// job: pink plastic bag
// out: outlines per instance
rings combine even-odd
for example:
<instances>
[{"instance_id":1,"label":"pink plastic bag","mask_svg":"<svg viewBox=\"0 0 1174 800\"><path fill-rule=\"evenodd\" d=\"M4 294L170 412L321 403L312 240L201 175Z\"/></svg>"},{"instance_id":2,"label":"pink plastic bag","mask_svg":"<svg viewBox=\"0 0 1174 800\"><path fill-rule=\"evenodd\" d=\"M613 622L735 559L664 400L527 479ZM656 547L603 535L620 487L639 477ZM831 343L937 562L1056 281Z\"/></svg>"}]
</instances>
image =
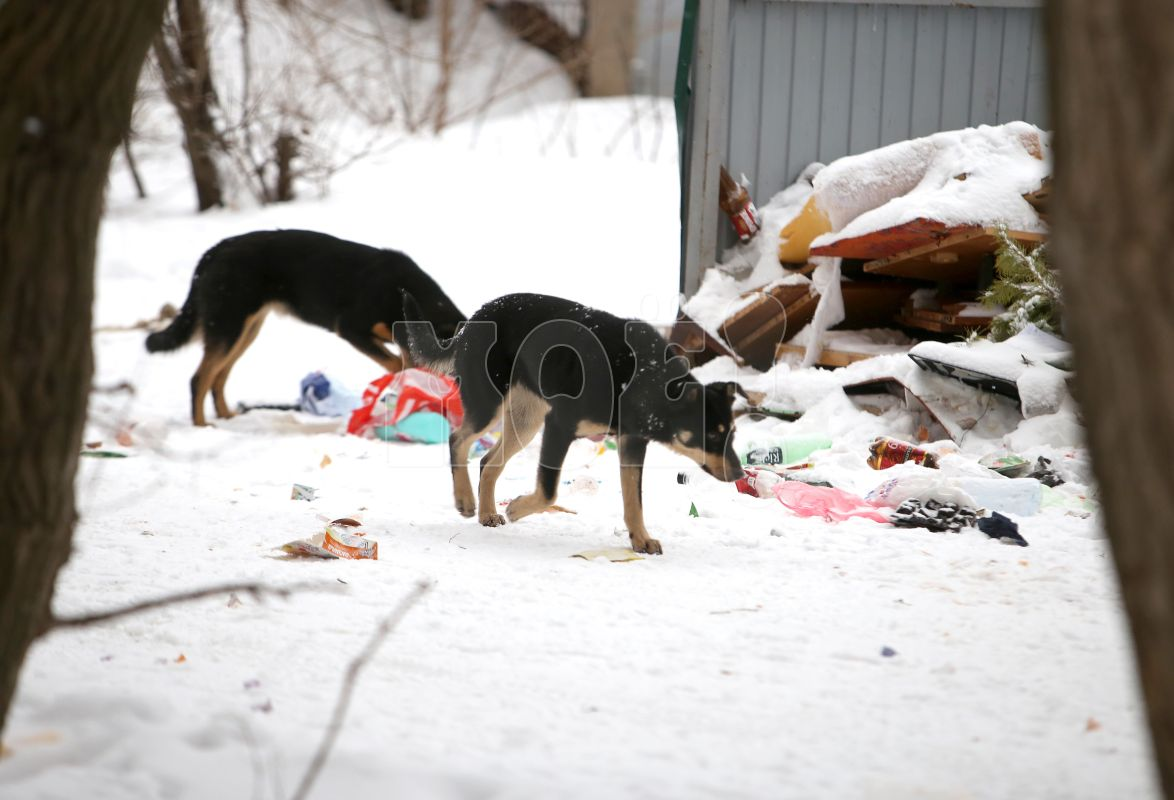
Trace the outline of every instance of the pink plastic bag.
<instances>
[{"instance_id":1,"label":"pink plastic bag","mask_svg":"<svg viewBox=\"0 0 1174 800\"><path fill-rule=\"evenodd\" d=\"M784 481L776 484L772 489L775 495L783 505L798 515L808 517L821 517L829 522L839 522L850 518L859 517L886 524L890 521L888 516L862 498L835 488L814 486L797 481Z\"/></svg>"}]
</instances>

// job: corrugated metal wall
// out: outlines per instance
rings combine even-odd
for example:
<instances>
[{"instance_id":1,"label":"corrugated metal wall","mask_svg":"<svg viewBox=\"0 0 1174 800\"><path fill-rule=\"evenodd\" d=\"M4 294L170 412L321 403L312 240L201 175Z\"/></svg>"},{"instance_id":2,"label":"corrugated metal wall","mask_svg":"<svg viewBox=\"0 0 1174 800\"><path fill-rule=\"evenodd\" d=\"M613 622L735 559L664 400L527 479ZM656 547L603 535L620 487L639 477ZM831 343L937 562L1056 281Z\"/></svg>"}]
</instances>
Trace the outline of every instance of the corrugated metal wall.
<instances>
[{"instance_id":1,"label":"corrugated metal wall","mask_svg":"<svg viewBox=\"0 0 1174 800\"><path fill-rule=\"evenodd\" d=\"M927 0L923 3L792 2L784 0L729 0L729 82L725 161L733 175L743 173L753 181L753 193L760 203L793 181L808 162L824 162L918 136L980 124L1025 120L1045 127L1047 103L1042 11L1031 0L976 1L973 8Z\"/></svg>"}]
</instances>

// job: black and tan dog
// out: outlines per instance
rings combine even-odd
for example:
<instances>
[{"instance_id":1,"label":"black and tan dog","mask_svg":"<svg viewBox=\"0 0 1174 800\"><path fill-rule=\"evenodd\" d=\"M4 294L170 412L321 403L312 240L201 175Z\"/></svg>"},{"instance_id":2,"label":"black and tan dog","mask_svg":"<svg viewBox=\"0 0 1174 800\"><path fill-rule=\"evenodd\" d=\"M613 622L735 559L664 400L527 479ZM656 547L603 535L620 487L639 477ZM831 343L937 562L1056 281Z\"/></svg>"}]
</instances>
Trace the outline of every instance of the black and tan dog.
<instances>
[{"instance_id":1,"label":"black and tan dog","mask_svg":"<svg viewBox=\"0 0 1174 800\"><path fill-rule=\"evenodd\" d=\"M256 231L224 240L205 252L195 269L188 298L168 329L148 335L145 348L151 352L173 350L189 342L197 332L203 333L204 356L191 381L191 412L194 425L205 425L204 403L210 389L218 417L232 417L223 391L231 369L257 337L268 311L279 310L335 333L390 372L402 369L403 359L386 349L393 341L394 324L403 320L403 291L410 292L424 308L417 317L431 321L442 335L454 335L463 315L432 278L404 253L362 245L316 232L297 230Z\"/></svg>"},{"instance_id":2,"label":"black and tan dog","mask_svg":"<svg viewBox=\"0 0 1174 800\"><path fill-rule=\"evenodd\" d=\"M643 518L641 490L645 452L649 441L660 442L698 463L706 472L723 481L733 481L744 475L733 449L732 401L738 386L732 383L699 384L691 375L683 358L670 356L667 343L648 323L625 319L560 298L533 294L510 294L482 307L451 341L442 345L423 323L407 322L410 358L417 363L458 377L465 418L449 441L456 508L466 517L478 512L481 524L496 527L507 520L495 510L495 484L507 461L529 443L540 427L545 426L535 490L510 502L505 514L511 522L549 507L555 502L561 467L571 443L578 437L606 433L618 436L624 517L635 552L662 553L661 543L649 536ZM502 439L482 458L478 503L474 498L467 465L470 445L499 419L503 421ZM408 320L427 319L410 298L404 300Z\"/></svg>"}]
</instances>

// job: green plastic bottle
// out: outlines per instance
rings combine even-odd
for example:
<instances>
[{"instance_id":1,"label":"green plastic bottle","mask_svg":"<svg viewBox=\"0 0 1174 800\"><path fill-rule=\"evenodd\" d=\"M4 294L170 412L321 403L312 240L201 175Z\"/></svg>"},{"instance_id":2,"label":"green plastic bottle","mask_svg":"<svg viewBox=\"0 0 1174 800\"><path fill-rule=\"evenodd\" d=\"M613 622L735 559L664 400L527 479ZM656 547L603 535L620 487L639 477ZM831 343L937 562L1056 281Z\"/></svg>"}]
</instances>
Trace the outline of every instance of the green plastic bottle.
<instances>
[{"instance_id":1,"label":"green plastic bottle","mask_svg":"<svg viewBox=\"0 0 1174 800\"><path fill-rule=\"evenodd\" d=\"M768 466L780 466L794 463L807 458L811 453L832 447L831 439L823 435L808 435L806 436L782 436L752 439L748 439L744 442L739 442L737 450L741 462L745 465Z\"/></svg>"}]
</instances>

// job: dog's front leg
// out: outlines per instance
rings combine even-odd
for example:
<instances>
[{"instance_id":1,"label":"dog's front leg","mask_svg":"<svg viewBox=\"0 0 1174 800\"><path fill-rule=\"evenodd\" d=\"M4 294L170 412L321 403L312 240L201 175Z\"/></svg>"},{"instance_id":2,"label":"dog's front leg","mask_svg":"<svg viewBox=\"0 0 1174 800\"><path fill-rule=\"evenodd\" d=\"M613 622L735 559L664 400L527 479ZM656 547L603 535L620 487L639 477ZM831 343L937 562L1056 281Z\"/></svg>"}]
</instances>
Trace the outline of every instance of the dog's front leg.
<instances>
[{"instance_id":1,"label":"dog's front leg","mask_svg":"<svg viewBox=\"0 0 1174 800\"><path fill-rule=\"evenodd\" d=\"M633 551L640 553L662 554L662 547L658 540L650 538L644 524L642 501L642 478L644 462L648 441L640 437L621 434L619 442L620 468L625 523L628 529Z\"/></svg>"},{"instance_id":2,"label":"dog's front leg","mask_svg":"<svg viewBox=\"0 0 1174 800\"><path fill-rule=\"evenodd\" d=\"M559 422L548 415L546 419L534 492L528 495L520 496L511 501L505 514L511 522L533 513L542 511L550 507L555 501L563 463L570 446L576 437L574 429Z\"/></svg>"}]
</instances>

